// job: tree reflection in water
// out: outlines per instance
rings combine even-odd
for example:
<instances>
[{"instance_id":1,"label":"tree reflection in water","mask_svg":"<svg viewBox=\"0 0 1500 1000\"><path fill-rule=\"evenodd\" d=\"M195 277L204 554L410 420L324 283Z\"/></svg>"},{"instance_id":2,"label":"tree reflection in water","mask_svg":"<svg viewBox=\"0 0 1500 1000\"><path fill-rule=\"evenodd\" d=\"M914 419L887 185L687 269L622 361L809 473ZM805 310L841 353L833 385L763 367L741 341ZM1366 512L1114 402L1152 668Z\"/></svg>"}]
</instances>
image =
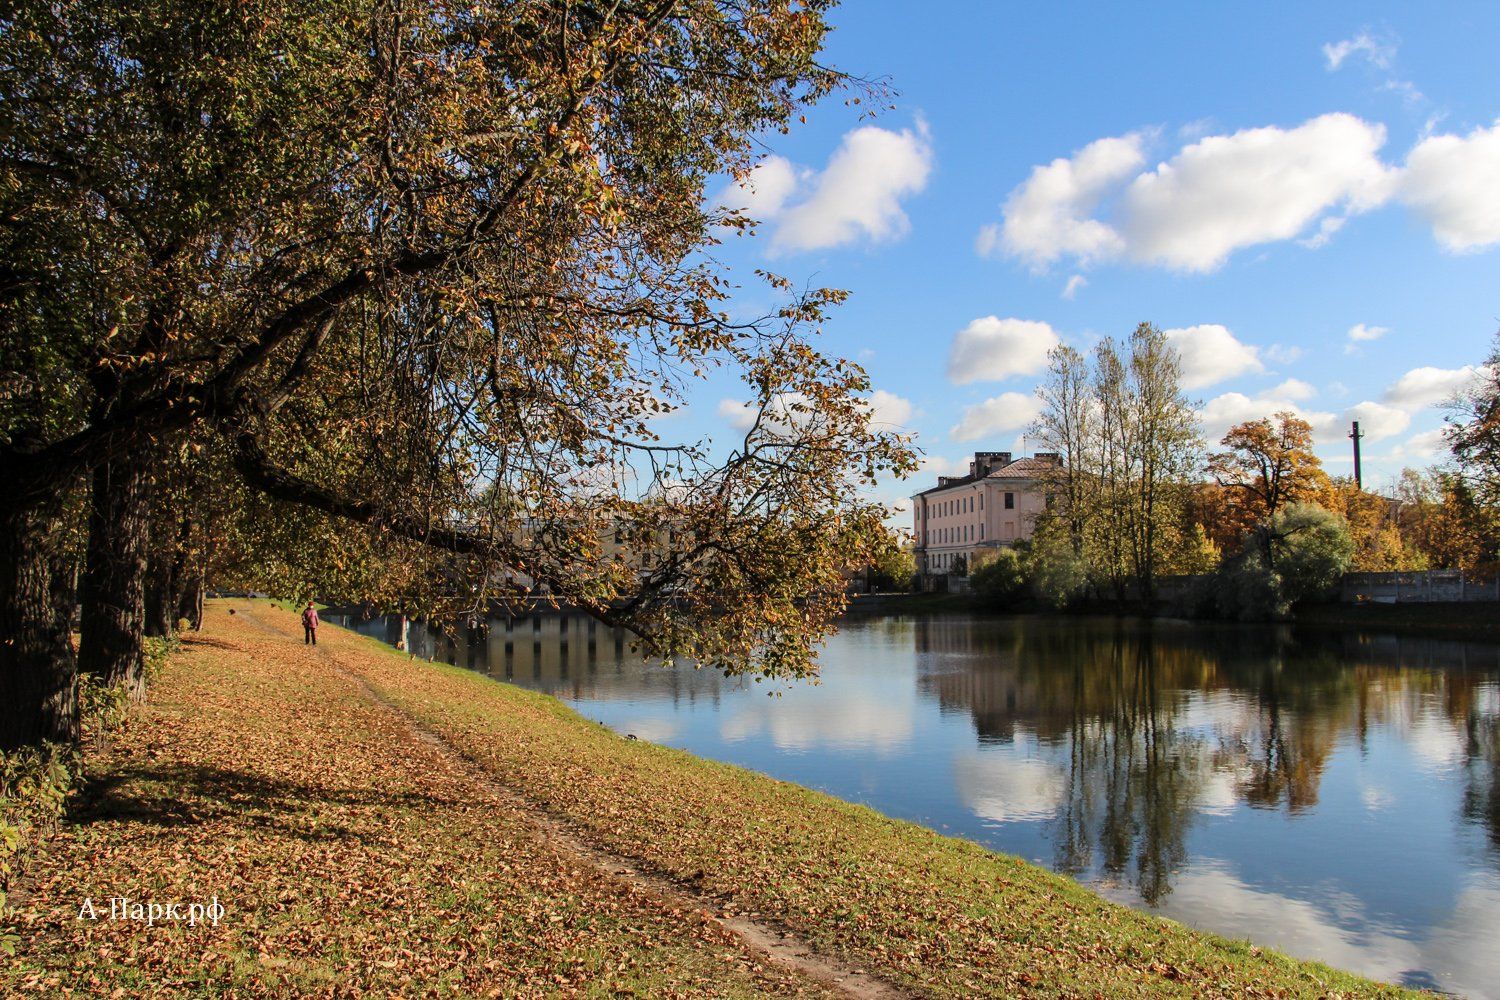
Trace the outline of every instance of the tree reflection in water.
<instances>
[{"instance_id":1,"label":"tree reflection in water","mask_svg":"<svg viewBox=\"0 0 1500 1000\"><path fill-rule=\"evenodd\" d=\"M916 623L919 685L947 711L968 711L982 745L1007 745L1025 736L1061 765L1063 788L1052 819L1053 866L1062 871L1128 883L1153 906L1171 891L1173 877L1188 862L1187 835L1200 816L1236 806L1299 812L1317 807L1322 779L1337 746L1346 741L1363 748L1372 726L1427 727L1441 754L1450 743L1466 773L1465 816L1486 826L1491 842L1500 847L1500 716L1493 679L1500 655L1493 647L1463 647L1424 640L1370 641L1363 637L1296 634L1288 629L1253 629L1116 620L1030 621L1005 629L982 621L937 619Z\"/></svg>"}]
</instances>

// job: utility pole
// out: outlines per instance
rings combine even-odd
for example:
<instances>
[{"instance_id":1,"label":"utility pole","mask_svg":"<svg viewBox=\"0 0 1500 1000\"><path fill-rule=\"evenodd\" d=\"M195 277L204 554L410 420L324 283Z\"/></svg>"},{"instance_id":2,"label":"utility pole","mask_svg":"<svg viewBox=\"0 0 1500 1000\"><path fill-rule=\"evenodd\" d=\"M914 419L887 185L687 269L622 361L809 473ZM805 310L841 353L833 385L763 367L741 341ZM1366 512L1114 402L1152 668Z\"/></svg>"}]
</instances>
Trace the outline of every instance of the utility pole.
<instances>
[{"instance_id":1,"label":"utility pole","mask_svg":"<svg viewBox=\"0 0 1500 1000\"><path fill-rule=\"evenodd\" d=\"M1360 441L1364 435L1360 429L1359 421L1352 421L1352 430L1349 436L1353 443L1354 476L1357 489L1362 490L1361 446Z\"/></svg>"}]
</instances>

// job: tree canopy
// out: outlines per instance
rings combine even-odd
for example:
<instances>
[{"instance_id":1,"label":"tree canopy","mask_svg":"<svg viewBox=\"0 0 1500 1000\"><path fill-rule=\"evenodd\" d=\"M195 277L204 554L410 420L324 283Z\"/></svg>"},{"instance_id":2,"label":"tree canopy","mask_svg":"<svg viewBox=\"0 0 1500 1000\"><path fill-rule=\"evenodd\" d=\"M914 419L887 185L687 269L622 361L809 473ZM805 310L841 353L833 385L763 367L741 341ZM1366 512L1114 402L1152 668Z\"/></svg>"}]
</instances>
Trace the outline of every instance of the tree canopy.
<instances>
[{"instance_id":1,"label":"tree canopy","mask_svg":"<svg viewBox=\"0 0 1500 1000\"><path fill-rule=\"evenodd\" d=\"M0 254L0 475L13 489L0 508L6 550L0 604L9 643L2 672L17 699L63 718L68 656L58 628L55 505L92 474L101 548L90 551L90 578L119 589L146 564L142 513L163 477L160 457L188 445L204 450L221 496L248 493L359 527L376 551L401 538L445 553L432 593L469 606L541 592L641 633L654 653L693 655L731 669L800 674L841 600L840 568L874 553L883 512L855 488L912 463L902 438L870 430L864 372L815 348L812 335L839 294L765 276L785 303L756 321L729 318L730 281L712 248L752 220L711 206L706 185L753 166L757 134L788 127L798 110L846 81L818 62L828 2L676 0L640 4L515 0L469 3L264 0L248 7L79 0L14 5L0 32ZM681 404L694 380L724 370L738 375L757 420L734 447L661 439L658 418ZM654 557L617 558L607 539L623 536Z\"/></svg>"}]
</instances>

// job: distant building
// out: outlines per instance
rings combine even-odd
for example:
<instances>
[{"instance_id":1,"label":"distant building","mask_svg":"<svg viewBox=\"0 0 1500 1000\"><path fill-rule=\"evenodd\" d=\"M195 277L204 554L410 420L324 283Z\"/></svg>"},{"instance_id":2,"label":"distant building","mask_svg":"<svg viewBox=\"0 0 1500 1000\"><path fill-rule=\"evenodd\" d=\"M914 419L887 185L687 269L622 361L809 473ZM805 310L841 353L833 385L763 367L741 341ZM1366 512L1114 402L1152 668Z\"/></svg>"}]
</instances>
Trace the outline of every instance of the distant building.
<instances>
[{"instance_id":1,"label":"distant building","mask_svg":"<svg viewBox=\"0 0 1500 1000\"><path fill-rule=\"evenodd\" d=\"M1038 453L1032 457L1013 460L1011 452L978 452L971 463L968 476L939 478L936 486L912 496L916 572L926 575L948 574L960 566L967 567L982 550L1006 547L1031 537L1036 519L1046 507L1046 473L1062 464L1057 453Z\"/></svg>"}]
</instances>

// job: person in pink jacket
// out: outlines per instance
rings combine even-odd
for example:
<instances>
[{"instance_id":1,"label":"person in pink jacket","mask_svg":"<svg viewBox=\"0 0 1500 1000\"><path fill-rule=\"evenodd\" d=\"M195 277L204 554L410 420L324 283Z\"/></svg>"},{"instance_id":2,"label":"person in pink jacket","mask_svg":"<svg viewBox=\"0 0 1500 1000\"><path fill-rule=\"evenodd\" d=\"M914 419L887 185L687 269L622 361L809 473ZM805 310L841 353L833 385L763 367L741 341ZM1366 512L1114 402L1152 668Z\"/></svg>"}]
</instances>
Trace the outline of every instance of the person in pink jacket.
<instances>
[{"instance_id":1,"label":"person in pink jacket","mask_svg":"<svg viewBox=\"0 0 1500 1000\"><path fill-rule=\"evenodd\" d=\"M316 632L319 624L319 620L317 612L312 601L309 601L302 613L301 618L305 633L305 644L317 645Z\"/></svg>"}]
</instances>

